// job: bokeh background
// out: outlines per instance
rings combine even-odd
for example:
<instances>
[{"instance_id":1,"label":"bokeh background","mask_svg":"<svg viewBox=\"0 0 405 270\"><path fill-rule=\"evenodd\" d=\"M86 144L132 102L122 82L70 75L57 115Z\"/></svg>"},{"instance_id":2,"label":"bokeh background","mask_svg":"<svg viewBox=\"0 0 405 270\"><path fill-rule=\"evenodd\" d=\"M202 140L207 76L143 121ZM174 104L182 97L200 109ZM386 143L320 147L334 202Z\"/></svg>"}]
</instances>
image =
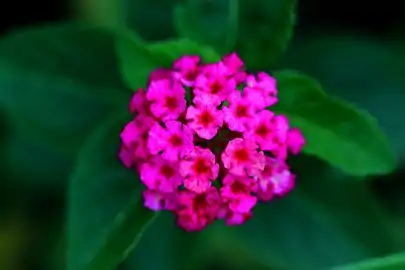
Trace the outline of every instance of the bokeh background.
<instances>
[{"instance_id":1,"label":"bokeh background","mask_svg":"<svg viewBox=\"0 0 405 270\"><path fill-rule=\"evenodd\" d=\"M291 68L303 71L319 80L327 91L348 100L373 114L379 121L399 159L398 169L390 175L373 177L365 181L351 178L313 158L303 156L293 164L299 176L298 192L286 198L260 208L255 212L256 217L243 227L227 229L221 225L200 234L186 234L176 229L170 217L163 215L151 226L137 248L120 269L171 270L185 269L196 270L222 269L226 270L263 269L323 269L370 258L405 251L405 5L403 1L310 0L300 0L294 39L286 54L279 63L279 68ZM67 173L54 173L65 170L65 163L58 162L29 139L16 136L9 132L7 123L14 119L4 119L1 135L13 137L17 151L27 165L38 158L46 169L22 166L17 176L6 174L8 168L0 168L0 270L64 270L64 239L65 197ZM18 0L0 2L0 41L9 32L31 26L56 23L72 19L89 21L112 25L125 20L145 39L151 41L163 40L175 35L172 20L172 9L180 0L126 0L127 8L131 10L129 17L124 17L117 1L101 0L25 1ZM3 159L11 158L0 154Z\"/></svg>"}]
</instances>

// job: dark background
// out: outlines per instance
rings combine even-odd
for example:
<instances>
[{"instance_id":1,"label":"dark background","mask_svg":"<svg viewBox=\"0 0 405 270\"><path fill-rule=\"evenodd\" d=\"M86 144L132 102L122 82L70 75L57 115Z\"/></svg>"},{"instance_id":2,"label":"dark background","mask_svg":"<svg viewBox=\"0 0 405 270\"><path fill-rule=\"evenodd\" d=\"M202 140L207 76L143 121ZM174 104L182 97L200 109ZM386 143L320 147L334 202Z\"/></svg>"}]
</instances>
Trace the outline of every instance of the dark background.
<instances>
[{"instance_id":1,"label":"dark background","mask_svg":"<svg viewBox=\"0 0 405 270\"><path fill-rule=\"evenodd\" d=\"M369 74L399 74L398 70L405 70L405 64L392 66L392 59L405 59L405 2L389 0L380 1L332 0L301 0L299 5L298 24L296 30L296 38L281 65L302 70L316 77L332 92L347 99L368 110L378 118L392 145L399 156L405 156L405 79L400 76L392 77L385 75L370 78ZM0 269L49 269L55 259L59 242L57 226L63 218L63 197L60 192L42 190L40 194L4 186L2 200L7 209L0 221L0 262L16 268L4 268L0 265ZM71 1L18 1L0 2L0 36L11 30L38 24L61 21L74 17ZM371 183L388 208L403 220L404 212L401 208L405 191L405 173L401 167L391 175L377 178ZM237 269L233 266L225 265L220 258L208 258L207 269ZM350 59L350 65L343 61L342 59ZM326 61L328 69L323 68Z\"/></svg>"}]
</instances>

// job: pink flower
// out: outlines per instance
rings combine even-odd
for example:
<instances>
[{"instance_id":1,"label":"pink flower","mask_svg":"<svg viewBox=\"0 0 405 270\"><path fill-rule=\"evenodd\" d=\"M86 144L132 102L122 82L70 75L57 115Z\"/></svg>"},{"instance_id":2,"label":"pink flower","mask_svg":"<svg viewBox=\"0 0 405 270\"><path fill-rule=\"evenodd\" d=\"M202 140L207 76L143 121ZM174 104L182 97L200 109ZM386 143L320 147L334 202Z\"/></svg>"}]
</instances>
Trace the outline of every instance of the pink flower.
<instances>
[{"instance_id":1,"label":"pink flower","mask_svg":"<svg viewBox=\"0 0 405 270\"><path fill-rule=\"evenodd\" d=\"M209 189L211 185L211 181L213 181L217 178L219 171L219 164L217 164L215 160L215 156L210 150L201 148L196 146L192 152L191 152L180 161L180 173L184 178L184 186L188 189L194 192L199 193L204 192Z\"/></svg>"},{"instance_id":2,"label":"pink flower","mask_svg":"<svg viewBox=\"0 0 405 270\"><path fill-rule=\"evenodd\" d=\"M242 98L240 91L234 91L229 97L229 107L223 107L224 117L225 122L227 123L230 130L234 131L241 132L245 131L247 124L254 119L255 113L256 111L252 104L249 100Z\"/></svg>"},{"instance_id":3,"label":"pink flower","mask_svg":"<svg viewBox=\"0 0 405 270\"><path fill-rule=\"evenodd\" d=\"M166 69L162 68L155 69L157 70L152 71L149 77L149 82L147 83L150 83L154 81L164 80L168 80L172 79L173 73L171 70Z\"/></svg>"},{"instance_id":4,"label":"pink flower","mask_svg":"<svg viewBox=\"0 0 405 270\"><path fill-rule=\"evenodd\" d=\"M291 191L294 186L295 182L295 176L291 173L286 165L276 160L266 156L266 164L264 170L257 175L258 191L257 195L259 199L263 201L268 201L272 199L274 195L282 196Z\"/></svg>"},{"instance_id":5,"label":"pink flower","mask_svg":"<svg viewBox=\"0 0 405 270\"><path fill-rule=\"evenodd\" d=\"M193 192L187 190L183 190L179 192L178 197L178 210L175 212L179 226L188 231L198 231L203 229L214 221L218 213L221 203L221 199L217 189L211 186L206 192L197 194Z\"/></svg>"},{"instance_id":6,"label":"pink flower","mask_svg":"<svg viewBox=\"0 0 405 270\"><path fill-rule=\"evenodd\" d=\"M209 140L213 138L217 134L218 130L223 124L223 113L214 106L208 102L204 103L197 98L195 102L197 106L189 106L186 113L186 119L191 121L187 124L191 129L197 133L199 137Z\"/></svg>"},{"instance_id":7,"label":"pink flower","mask_svg":"<svg viewBox=\"0 0 405 270\"><path fill-rule=\"evenodd\" d=\"M289 130L289 125L288 118L283 115L278 115L272 118L273 134L271 141L271 147L269 144L269 148L268 150L272 152L273 155L280 159L286 159L287 157L287 151L288 145L287 138Z\"/></svg>"},{"instance_id":8,"label":"pink flower","mask_svg":"<svg viewBox=\"0 0 405 270\"><path fill-rule=\"evenodd\" d=\"M150 110L155 117L160 118L164 120L175 120L185 111L186 105L186 101L185 97L186 91L179 83L175 83L171 84L170 80L163 79L165 80L152 81L149 86L146 95L147 100L151 102Z\"/></svg>"},{"instance_id":9,"label":"pink flower","mask_svg":"<svg viewBox=\"0 0 405 270\"><path fill-rule=\"evenodd\" d=\"M305 145L305 140L300 130L296 128L292 128L294 129L289 130L287 136L287 141L288 147L293 154L295 155L299 153L304 145Z\"/></svg>"},{"instance_id":10,"label":"pink flower","mask_svg":"<svg viewBox=\"0 0 405 270\"><path fill-rule=\"evenodd\" d=\"M235 175L239 176L254 175L258 172L264 169L265 161L264 153L256 151L258 147L253 141L239 138L237 138L229 142L225 150L222 154L222 160L225 168L229 170L229 172Z\"/></svg>"},{"instance_id":11,"label":"pink flower","mask_svg":"<svg viewBox=\"0 0 405 270\"><path fill-rule=\"evenodd\" d=\"M150 160L142 165L140 171L140 178L143 183L150 189L166 193L175 192L180 185L182 184L183 180L179 172L179 168L178 163L170 162L161 158L160 156L156 156Z\"/></svg>"},{"instance_id":12,"label":"pink flower","mask_svg":"<svg viewBox=\"0 0 405 270\"><path fill-rule=\"evenodd\" d=\"M196 55L191 55L193 56L183 56L174 62L174 68L179 71L176 74L176 75L184 85L190 87L194 85L195 80L199 73L199 69L198 65L200 61L200 57Z\"/></svg>"},{"instance_id":13,"label":"pink flower","mask_svg":"<svg viewBox=\"0 0 405 270\"><path fill-rule=\"evenodd\" d=\"M246 76L246 72L242 70L244 68L244 64L243 62L236 53L232 53L223 57L222 61L224 64L228 69L230 74L229 75L234 77L235 80L237 84L239 84L245 81Z\"/></svg>"},{"instance_id":14,"label":"pink flower","mask_svg":"<svg viewBox=\"0 0 405 270\"><path fill-rule=\"evenodd\" d=\"M245 97L251 101L258 109L263 109L267 107L275 104L278 100L276 96L277 95L276 80L265 72L259 72L256 79L254 75L249 75L246 79L246 86L244 90Z\"/></svg>"},{"instance_id":15,"label":"pink flower","mask_svg":"<svg viewBox=\"0 0 405 270\"><path fill-rule=\"evenodd\" d=\"M134 161L147 159L150 155L147 146L147 141L149 130L152 125L156 123L153 118L143 115L139 115L134 118L134 120L130 122L126 125L121 133L121 139L124 146L127 151L127 154L131 153L133 157L132 160ZM120 153L125 156L124 152ZM128 156L126 159L128 160Z\"/></svg>"},{"instance_id":16,"label":"pink flower","mask_svg":"<svg viewBox=\"0 0 405 270\"><path fill-rule=\"evenodd\" d=\"M144 90L140 88L137 92L136 91L132 97L130 104L130 112L133 113L150 115L149 103L146 98L146 95Z\"/></svg>"},{"instance_id":17,"label":"pink flower","mask_svg":"<svg viewBox=\"0 0 405 270\"><path fill-rule=\"evenodd\" d=\"M222 62L227 68L230 74L234 74L239 71L244 67L244 63L243 62L236 53L231 53L227 55L226 55L222 58Z\"/></svg>"},{"instance_id":18,"label":"pink flower","mask_svg":"<svg viewBox=\"0 0 405 270\"><path fill-rule=\"evenodd\" d=\"M226 200L229 204L229 208L234 212L239 213L246 213L250 212L257 202L257 198L251 194L256 190L256 181L251 178L244 176L240 177L229 174L223 179L223 185L220 191L222 198Z\"/></svg>"},{"instance_id":19,"label":"pink flower","mask_svg":"<svg viewBox=\"0 0 405 270\"><path fill-rule=\"evenodd\" d=\"M133 166L134 164L133 156L132 155L130 149L122 145L120 148L118 156L119 156L119 158L126 167L129 168Z\"/></svg>"},{"instance_id":20,"label":"pink flower","mask_svg":"<svg viewBox=\"0 0 405 270\"><path fill-rule=\"evenodd\" d=\"M196 96L200 96L206 94L210 96L212 104L216 106L220 105L227 97L230 93L236 89L236 81L232 78L228 78L229 70L222 62L218 62L220 63L204 66L204 72L199 75L196 79L195 84L194 93Z\"/></svg>"},{"instance_id":21,"label":"pink flower","mask_svg":"<svg viewBox=\"0 0 405 270\"><path fill-rule=\"evenodd\" d=\"M154 211L170 211L175 215L178 225L185 230L190 231L202 230L216 219L224 219L227 226L241 225L253 216L252 211L258 201L269 201L275 196L283 196L294 188L295 176L290 172L287 162L288 154L298 154L306 142L300 130L295 128L291 129L287 118L283 115L276 115L265 109L277 101L276 80L264 72L247 76L243 62L235 52L225 56L218 63L200 63L200 56L183 56L175 61L171 69L158 69L151 73L146 91L140 89L133 96L129 104L130 112L134 117L121 131L121 143L118 156L125 167L132 168L140 175L140 180L146 188L143 192L144 206ZM187 104L191 99L193 104Z\"/></svg>"},{"instance_id":22,"label":"pink flower","mask_svg":"<svg viewBox=\"0 0 405 270\"><path fill-rule=\"evenodd\" d=\"M241 213L230 211L229 211L226 216L225 218L226 220L226 225L231 226L241 225L242 224L252 217L252 213L251 212Z\"/></svg>"},{"instance_id":23,"label":"pink flower","mask_svg":"<svg viewBox=\"0 0 405 270\"><path fill-rule=\"evenodd\" d=\"M152 126L149 133L148 142L148 148L152 155L156 155L161 153L163 158L170 161L176 161L188 153L193 150L193 135L191 130L187 126L180 123L176 121L169 121L165 123L166 129L157 123Z\"/></svg>"},{"instance_id":24,"label":"pink flower","mask_svg":"<svg viewBox=\"0 0 405 270\"><path fill-rule=\"evenodd\" d=\"M174 210L176 207L175 194L171 193L164 193L157 191L148 189L143 191L144 205L146 207L154 211L167 210Z\"/></svg>"},{"instance_id":25,"label":"pink flower","mask_svg":"<svg viewBox=\"0 0 405 270\"><path fill-rule=\"evenodd\" d=\"M256 142L259 146L261 150L270 150L274 149L274 144L272 140L274 136L274 126L272 122L274 115L273 113L267 110L263 110L256 115L249 123L249 126L244 134L244 138L250 138Z\"/></svg>"}]
</instances>

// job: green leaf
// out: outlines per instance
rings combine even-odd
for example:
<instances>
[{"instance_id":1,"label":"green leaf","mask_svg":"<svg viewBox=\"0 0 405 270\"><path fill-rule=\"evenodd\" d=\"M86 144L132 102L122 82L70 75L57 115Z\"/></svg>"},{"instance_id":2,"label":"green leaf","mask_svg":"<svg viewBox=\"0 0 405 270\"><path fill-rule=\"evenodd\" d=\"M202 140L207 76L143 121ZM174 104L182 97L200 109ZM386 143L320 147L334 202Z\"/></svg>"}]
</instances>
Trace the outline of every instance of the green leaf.
<instances>
[{"instance_id":1,"label":"green leaf","mask_svg":"<svg viewBox=\"0 0 405 270\"><path fill-rule=\"evenodd\" d=\"M385 174L391 172L396 167L396 159L388 144L386 137L379 128L376 120L367 113L339 99L325 95L316 81L304 75L291 71L281 71L274 74L278 82L279 94L279 102L274 110L289 117L291 124L301 129L307 141L304 152L318 157L349 174L356 176L363 176L371 174Z\"/></svg>"},{"instance_id":2,"label":"green leaf","mask_svg":"<svg viewBox=\"0 0 405 270\"><path fill-rule=\"evenodd\" d=\"M376 198L367 186L365 181L351 181L342 174L334 172L330 167L316 159L302 155L293 159L292 168L297 176L297 188L281 199L275 199L268 203L256 205L253 218L240 227L219 227L216 236L205 241L213 241L211 245L214 254L228 254L220 257L229 260L249 258L269 267L267 269L307 269L320 270L335 266L395 252L404 248L404 243L402 239L398 239L399 231L395 229L389 217L376 202Z\"/></svg>"},{"instance_id":3,"label":"green leaf","mask_svg":"<svg viewBox=\"0 0 405 270\"><path fill-rule=\"evenodd\" d=\"M240 5L239 10L240 11L239 32L236 48L236 50L244 61L249 69L265 69L273 66L285 52L293 35L293 30L295 22L295 18L296 0L258 0L254 1L244 0L239 0Z\"/></svg>"},{"instance_id":4,"label":"green leaf","mask_svg":"<svg viewBox=\"0 0 405 270\"><path fill-rule=\"evenodd\" d=\"M217 49L219 52L224 53L231 51L235 46L238 32L239 0L224 0L214 1L188 0L183 4L179 4L174 11L174 20L176 29L181 37L189 38L200 43L209 45Z\"/></svg>"},{"instance_id":5,"label":"green leaf","mask_svg":"<svg viewBox=\"0 0 405 270\"><path fill-rule=\"evenodd\" d=\"M157 68L162 67L170 68L176 59L183 55L192 54L199 54L205 62L214 62L220 60L220 56L211 48L186 39L179 39L153 43L148 45L144 43L141 38L130 32L126 32L117 36L116 43L117 53L120 60L122 76L128 86L135 91L140 87L145 87L150 73Z\"/></svg>"},{"instance_id":6,"label":"green leaf","mask_svg":"<svg viewBox=\"0 0 405 270\"><path fill-rule=\"evenodd\" d=\"M0 103L8 125L5 141L6 148L3 155L14 178L27 182L55 185L65 184L75 155L87 135L104 117L126 105L132 93L123 85L118 72L112 35L104 30L73 24L55 26L43 27L22 30L9 34L0 41Z\"/></svg>"},{"instance_id":7,"label":"green leaf","mask_svg":"<svg viewBox=\"0 0 405 270\"><path fill-rule=\"evenodd\" d=\"M207 259L206 237L210 234L206 230L199 233L189 233L179 228L175 222L173 214L167 211L162 213L157 217L155 222L150 226L137 247L122 265L122 270L131 270L135 269L140 270L160 269L175 270L181 270L200 269L197 267Z\"/></svg>"},{"instance_id":8,"label":"green leaf","mask_svg":"<svg viewBox=\"0 0 405 270\"><path fill-rule=\"evenodd\" d=\"M220 60L221 56L212 48L208 46L197 43L188 39L175 39L166 41L153 43L148 46L149 51L153 54L159 56L163 65L166 67L171 67L174 60L184 55L200 55L204 62L215 62Z\"/></svg>"},{"instance_id":9,"label":"green leaf","mask_svg":"<svg viewBox=\"0 0 405 270\"><path fill-rule=\"evenodd\" d=\"M405 253L399 253L379 258L371 259L360 262L354 263L348 265L340 266L334 268L331 270L394 270L405 269Z\"/></svg>"},{"instance_id":10,"label":"green leaf","mask_svg":"<svg viewBox=\"0 0 405 270\"><path fill-rule=\"evenodd\" d=\"M142 186L138 176L134 171L126 169L117 157L120 141L119 134L125 123L121 116L114 116L105 123L91 135L89 136L80 152L75 169L70 179L70 185L68 199L68 270L113 270L120 264L138 243L144 231L157 214L144 208L141 198Z\"/></svg>"},{"instance_id":11,"label":"green leaf","mask_svg":"<svg viewBox=\"0 0 405 270\"><path fill-rule=\"evenodd\" d=\"M134 91L141 87L145 87L150 73L159 66L161 62L157 56L153 54L147 49L147 44L134 32L128 31L124 31L117 34L115 41L117 54L123 79L127 86Z\"/></svg>"},{"instance_id":12,"label":"green leaf","mask_svg":"<svg viewBox=\"0 0 405 270\"><path fill-rule=\"evenodd\" d=\"M249 69L265 69L273 66L285 52L292 38L295 19L296 0L258 0L254 1L242 0L222 0L216 1L188 0L185 4L177 6L175 10L175 25L180 36L189 38L198 42L210 45L222 53L233 51L238 52L241 57L245 62Z\"/></svg>"},{"instance_id":13,"label":"green leaf","mask_svg":"<svg viewBox=\"0 0 405 270\"><path fill-rule=\"evenodd\" d=\"M168 39L174 37L175 35L173 12L174 8L178 1L170 0L125 0L125 7L127 11L126 20L128 26L133 29L144 39L148 41L158 41Z\"/></svg>"},{"instance_id":14,"label":"green leaf","mask_svg":"<svg viewBox=\"0 0 405 270\"><path fill-rule=\"evenodd\" d=\"M387 41L375 39L371 36L357 34L359 33L331 32L328 28L326 32L314 31L312 35L301 36L296 43L292 45L283 59L282 67L293 68L304 72L312 76L321 82L327 92L354 103L358 106L367 110L378 119L382 129L386 133L392 147L401 163L405 164L405 121L397 116L405 114L405 97L404 93L405 85L405 56L404 45L394 49ZM393 39L393 44L398 45L402 44Z\"/></svg>"},{"instance_id":15,"label":"green leaf","mask_svg":"<svg viewBox=\"0 0 405 270\"><path fill-rule=\"evenodd\" d=\"M175 36L173 20L173 11L176 1L170 0L88 0L84 1L80 0L72 0L75 17L88 23L105 26L111 28L115 28L126 27L137 32L142 38L148 41L157 41L167 39Z\"/></svg>"}]
</instances>

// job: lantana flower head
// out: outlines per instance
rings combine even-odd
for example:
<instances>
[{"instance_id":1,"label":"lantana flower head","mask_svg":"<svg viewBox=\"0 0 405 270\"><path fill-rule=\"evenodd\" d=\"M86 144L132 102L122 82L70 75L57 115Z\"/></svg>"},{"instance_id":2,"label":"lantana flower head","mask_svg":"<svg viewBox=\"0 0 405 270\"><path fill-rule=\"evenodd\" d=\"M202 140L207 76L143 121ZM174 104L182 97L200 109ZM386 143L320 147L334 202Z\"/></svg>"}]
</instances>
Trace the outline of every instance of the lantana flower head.
<instances>
[{"instance_id":1,"label":"lantana flower head","mask_svg":"<svg viewBox=\"0 0 405 270\"><path fill-rule=\"evenodd\" d=\"M171 69L160 68L151 73L146 88L137 90L129 104L129 111L134 117L122 130L119 156L125 166L136 169L145 188L143 192L144 206L153 211L172 211L179 226L188 231L199 231L218 219L223 219L230 226L242 224L253 216L253 209L258 202L267 202L285 195L293 189L295 182L295 175L291 172L287 162L289 154L297 155L306 142L299 129L291 128L287 116L277 115L271 111L271 106L277 102L277 80L263 71L253 75L245 71L243 62L235 52L224 57L218 63L202 63L201 58L195 55L181 57L174 62Z\"/></svg>"}]
</instances>

